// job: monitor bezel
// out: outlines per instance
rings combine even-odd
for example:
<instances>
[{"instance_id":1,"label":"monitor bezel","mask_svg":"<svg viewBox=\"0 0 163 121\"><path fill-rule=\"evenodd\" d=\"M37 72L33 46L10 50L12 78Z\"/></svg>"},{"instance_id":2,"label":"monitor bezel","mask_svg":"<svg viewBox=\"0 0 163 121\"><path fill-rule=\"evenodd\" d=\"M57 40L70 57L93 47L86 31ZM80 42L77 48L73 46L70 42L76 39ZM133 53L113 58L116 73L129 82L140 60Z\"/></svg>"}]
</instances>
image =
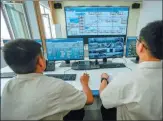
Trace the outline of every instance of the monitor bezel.
<instances>
[{"instance_id":1,"label":"monitor bezel","mask_svg":"<svg viewBox=\"0 0 163 121\"><path fill-rule=\"evenodd\" d=\"M48 58L48 52L47 53L47 59L50 61L66 61L79 60L84 60L85 56L84 49L84 42L83 38L57 38L53 39L46 39L46 43L48 42L48 40L52 40L56 41L57 40L61 40L61 41L65 39L65 40L68 39L75 39L73 40L78 39L82 39L83 43L83 58L79 59L59 59L55 60L55 59L52 60ZM48 48L47 44L46 45L46 48ZM46 50L48 51L48 49ZM67 40L67 42L68 42L68 41Z\"/></svg>"},{"instance_id":2,"label":"monitor bezel","mask_svg":"<svg viewBox=\"0 0 163 121\"><path fill-rule=\"evenodd\" d=\"M122 58L124 55L124 43L125 39L124 41L125 38L123 36L123 52L122 56L115 57L111 56L113 57L105 57L108 58ZM89 59L105 59L103 58L90 58L89 47L89 39L91 38L88 38L88 49ZM93 38L110 38L108 37L90 37ZM115 38L119 38L120 37L114 36Z\"/></svg>"},{"instance_id":3,"label":"monitor bezel","mask_svg":"<svg viewBox=\"0 0 163 121\"><path fill-rule=\"evenodd\" d=\"M127 44L128 38L136 38L136 42L138 37L139 36L127 36L126 39L126 45L125 54L125 58L133 58L138 56L139 55L131 56L127 56Z\"/></svg>"}]
</instances>

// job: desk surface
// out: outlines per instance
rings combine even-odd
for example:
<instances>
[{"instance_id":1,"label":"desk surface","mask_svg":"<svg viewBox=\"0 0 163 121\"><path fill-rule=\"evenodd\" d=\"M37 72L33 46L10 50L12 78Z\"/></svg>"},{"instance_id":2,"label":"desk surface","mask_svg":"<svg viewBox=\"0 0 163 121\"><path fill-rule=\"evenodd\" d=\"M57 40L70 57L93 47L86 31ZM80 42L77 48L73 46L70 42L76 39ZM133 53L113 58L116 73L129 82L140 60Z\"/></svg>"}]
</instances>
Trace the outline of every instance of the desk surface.
<instances>
[{"instance_id":1,"label":"desk surface","mask_svg":"<svg viewBox=\"0 0 163 121\"><path fill-rule=\"evenodd\" d=\"M63 74L65 71L65 74L77 74L76 80L74 81L65 81L68 83L72 85L76 88L80 90L82 90L82 87L80 83L80 76L84 73L88 73L90 75L90 79L89 84L90 88L92 91L94 96L98 96L98 92L100 84L100 77L102 73L107 73L109 74L111 78L110 77L111 81L118 73L123 72L127 72L131 71L130 69L132 69L136 68L136 64L131 61L131 59L119 58L117 58L112 60L114 62L120 62L125 63L126 67L129 67L127 68L112 68L104 69L88 70L85 71L81 70L71 70L71 67L59 67L59 63L57 62L55 71L47 72L44 73L49 74ZM8 77L7 79L1 78L1 93L2 95L2 91L5 85L10 79ZM6 72L12 72L12 71L8 66L6 67L5 67L1 69L1 73Z\"/></svg>"}]
</instances>

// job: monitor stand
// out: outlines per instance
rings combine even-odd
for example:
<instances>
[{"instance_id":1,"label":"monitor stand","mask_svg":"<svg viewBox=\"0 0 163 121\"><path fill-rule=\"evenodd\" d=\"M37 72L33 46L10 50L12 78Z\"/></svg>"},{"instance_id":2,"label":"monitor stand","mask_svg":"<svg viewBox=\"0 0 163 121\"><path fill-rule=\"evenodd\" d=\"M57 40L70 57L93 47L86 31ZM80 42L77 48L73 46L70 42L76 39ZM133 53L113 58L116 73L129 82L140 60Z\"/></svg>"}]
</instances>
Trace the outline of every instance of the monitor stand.
<instances>
[{"instance_id":1,"label":"monitor stand","mask_svg":"<svg viewBox=\"0 0 163 121\"><path fill-rule=\"evenodd\" d=\"M112 63L112 61L108 61L107 58L103 58L103 64L107 63L105 64L109 63Z\"/></svg>"},{"instance_id":2,"label":"monitor stand","mask_svg":"<svg viewBox=\"0 0 163 121\"><path fill-rule=\"evenodd\" d=\"M71 67L71 65L70 60L66 60L66 61L61 63L60 66L61 67Z\"/></svg>"},{"instance_id":3,"label":"monitor stand","mask_svg":"<svg viewBox=\"0 0 163 121\"><path fill-rule=\"evenodd\" d=\"M99 65L98 59L95 60L95 65Z\"/></svg>"},{"instance_id":4,"label":"monitor stand","mask_svg":"<svg viewBox=\"0 0 163 121\"><path fill-rule=\"evenodd\" d=\"M95 60L95 65L104 64L112 63L112 61L108 61L107 58L103 58L103 61L98 61L98 59Z\"/></svg>"}]
</instances>

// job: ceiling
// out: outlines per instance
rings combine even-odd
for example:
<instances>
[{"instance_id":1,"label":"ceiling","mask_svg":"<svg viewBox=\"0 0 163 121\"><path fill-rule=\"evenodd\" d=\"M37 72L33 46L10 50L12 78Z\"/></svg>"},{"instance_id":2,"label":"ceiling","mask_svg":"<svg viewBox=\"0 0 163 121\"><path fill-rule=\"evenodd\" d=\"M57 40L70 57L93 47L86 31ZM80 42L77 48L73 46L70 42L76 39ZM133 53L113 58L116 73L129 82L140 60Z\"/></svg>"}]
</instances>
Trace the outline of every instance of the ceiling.
<instances>
[{"instance_id":1,"label":"ceiling","mask_svg":"<svg viewBox=\"0 0 163 121\"><path fill-rule=\"evenodd\" d=\"M118 1L131 2L141 2L143 0L53 0L58 2L63 1Z\"/></svg>"}]
</instances>

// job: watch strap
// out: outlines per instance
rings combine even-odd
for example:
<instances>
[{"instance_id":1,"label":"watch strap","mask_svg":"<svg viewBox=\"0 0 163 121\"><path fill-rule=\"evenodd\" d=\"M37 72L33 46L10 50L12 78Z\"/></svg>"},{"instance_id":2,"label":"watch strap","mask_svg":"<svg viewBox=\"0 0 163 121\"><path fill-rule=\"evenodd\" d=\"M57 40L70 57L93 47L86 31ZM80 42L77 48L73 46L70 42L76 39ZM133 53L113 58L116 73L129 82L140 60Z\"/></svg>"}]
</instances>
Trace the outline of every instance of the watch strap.
<instances>
[{"instance_id":1,"label":"watch strap","mask_svg":"<svg viewBox=\"0 0 163 121\"><path fill-rule=\"evenodd\" d=\"M101 84L103 80L106 80L108 85L108 83L109 83L107 78L101 78Z\"/></svg>"}]
</instances>

